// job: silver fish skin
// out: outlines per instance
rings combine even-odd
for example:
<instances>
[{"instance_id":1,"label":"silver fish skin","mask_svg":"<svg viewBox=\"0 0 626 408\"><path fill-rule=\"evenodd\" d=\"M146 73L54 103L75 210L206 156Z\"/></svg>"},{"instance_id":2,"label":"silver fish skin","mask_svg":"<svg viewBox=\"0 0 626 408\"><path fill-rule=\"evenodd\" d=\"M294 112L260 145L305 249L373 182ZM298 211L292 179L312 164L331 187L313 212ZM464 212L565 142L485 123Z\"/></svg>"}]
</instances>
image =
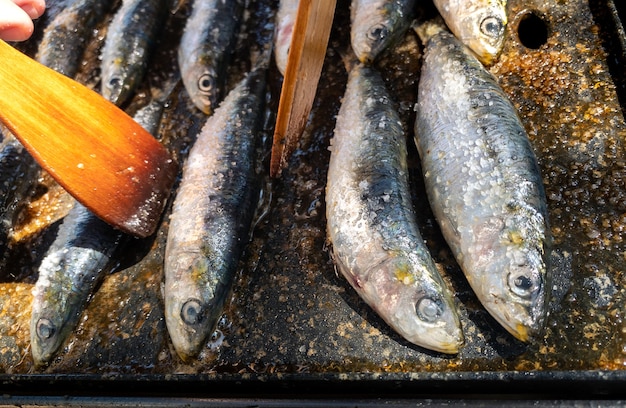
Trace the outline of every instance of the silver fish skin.
<instances>
[{"instance_id":1,"label":"silver fish skin","mask_svg":"<svg viewBox=\"0 0 626 408\"><path fill-rule=\"evenodd\" d=\"M77 202L64 220L53 244L46 254L39 268L39 275L33 290L33 298L31 314L31 352L36 366L43 366L49 363L68 336L75 328L86 303L105 273L110 269L112 254L122 241L125 235L102 221Z\"/></svg>"},{"instance_id":2,"label":"silver fish skin","mask_svg":"<svg viewBox=\"0 0 626 408\"><path fill-rule=\"evenodd\" d=\"M495 79L458 39L440 26L420 33L426 45L424 63L421 72L416 110L415 135L430 203L443 234L476 295L488 312L511 334L522 341L528 341L540 334L545 320L550 284L550 275L548 262L551 242L546 200L539 168L528 137L515 109Z\"/></svg>"},{"instance_id":3,"label":"silver fish skin","mask_svg":"<svg viewBox=\"0 0 626 408\"><path fill-rule=\"evenodd\" d=\"M331 155L327 179L326 200L327 229L334 261L339 270L364 301L399 334L407 340L422 347L444 353L457 353L464 342L464 338L453 299L437 269L419 232L410 196L406 158L406 137L398 114L394 108L381 77L375 69L360 64L351 69L331 144Z\"/></svg>"},{"instance_id":4,"label":"silver fish skin","mask_svg":"<svg viewBox=\"0 0 626 408\"><path fill-rule=\"evenodd\" d=\"M507 22L506 5L506 0L432 0L452 33L474 52L481 62L488 66L495 62L503 47Z\"/></svg>"},{"instance_id":5,"label":"silver fish skin","mask_svg":"<svg viewBox=\"0 0 626 408\"><path fill-rule=\"evenodd\" d=\"M366 63L371 63L385 50L392 44L401 38L409 27L414 14L415 0L351 0L351 42L352 48L359 61Z\"/></svg>"},{"instance_id":6,"label":"silver fish skin","mask_svg":"<svg viewBox=\"0 0 626 408\"><path fill-rule=\"evenodd\" d=\"M191 14L186 23L178 51L178 61L184 85L191 99L197 108L207 114L211 114L221 99L225 81L226 71L236 39L236 34L241 20L244 7L241 0L194 0Z\"/></svg>"},{"instance_id":7,"label":"silver fish skin","mask_svg":"<svg viewBox=\"0 0 626 408\"><path fill-rule=\"evenodd\" d=\"M276 17L276 30L274 36L274 53L276 66L283 76L285 75L289 51L293 32L293 28L295 21L299 4L299 0L280 0L278 11Z\"/></svg>"},{"instance_id":8,"label":"silver fish skin","mask_svg":"<svg viewBox=\"0 0 626 408\"><path fill-rule=\"evenodd\" d=\"M44 257L38 271L39 275L34 287L30 326L31 340L31 352L36 366L43 366L49 363L77 324L86 304L105 274L115 266L114 254L131 238L101 220L85 207L77 203L66 216L53 243ZM156 134L163 113L165 98L154 100L136 113L133 118L151 134Z\"/></svg>"},{"instance_id":9,"label":"silver fish skin","mask_svg":"<svg viewBox=\"0 0 626 408\"><path fill-rule=\"evenodd\" d=\"M247 242L258 197L258 183L255 170L255 156L259 131L262 125L265 93L266 69L255 69L230 92L216 111L207 120L190 151L185 163L181 182L173 206L166 245L164 296L166 326L177 354L185 361L197 356L201 349L215 329L233 282L239 260Z\"/></svg>"},{"instance_id":10,"label":"silver fish skin","mask_svg":"<svg viewBox=\"0 0 626 408\"><path fill-rule=\"evenodd\" d=\"M46 66L58 72L71 78L75 76L79 68L82 57L89 40L92 38L94 29L103 19L112 6L114 0L75 0L60 12L56 16L44 30L43 37L38 49L36 60Z\"/></svg>"},{"instance_id":11,"label":"silver fish skin","mask_svg":"<svg viewBox=\"0 0 626 408\"><path fill-rule=\"evenodd\" d=\"M124 0L109 26L102 52L101 69L102 73L101 94L108 100L118 105L122 105L127 101L143 78L147 68L148 62L168 13L169 5L168 0Z\"/></svg>"}]
</instances>

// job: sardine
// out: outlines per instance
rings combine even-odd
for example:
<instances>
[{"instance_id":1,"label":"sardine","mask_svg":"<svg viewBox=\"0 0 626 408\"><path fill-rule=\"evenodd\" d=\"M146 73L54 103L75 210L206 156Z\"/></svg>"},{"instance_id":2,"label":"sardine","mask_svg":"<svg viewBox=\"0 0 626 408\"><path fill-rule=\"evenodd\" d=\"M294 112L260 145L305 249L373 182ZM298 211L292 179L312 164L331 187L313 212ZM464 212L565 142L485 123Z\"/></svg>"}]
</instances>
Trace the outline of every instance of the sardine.
<instances>
[{"instance_id":1,"label":"sardine","mask_svg":"<svg viewBox=\"0 0 626 408\"><path fill-rule=\"evenodd\" d=\"M434 4L439 11L452 33L475 53L481 62L487 65L492 64L501 52L504 41L507 22L506 7L506 0L434 0Z\"/></svg>"},{"instance_id":2,"label":"sardine","mask_svg":"<svg viewBox=\"0 0 626 408\"><path fill-rule=\"evenodd\" d=\"M45 365L51 360L68 336L75 328L89 298L105 275L114 268L116 262L114 255L131 237L107 224L82 205L76 202L60 226L56 239L48 250L40 265L38 279L33 289L33 299L31 315L31 352L36 365ZM165 97L154 99L132 117L149 132L156 135L164 107Z\"/></svg>"},{"instance_id":3,"label":"sardine","mask_svg":"<svg viewBox=\"0 0 626 408\"><path fill-rule=\"evenodd\" d=\"M102 72L101 93L104 97L115 104L120 105L127 101L143 78L147 68L148 61L168 13L168 2L164 0L124 0L121 7L116 13L108 29L102 53L101 68Z\"/></svg>"},{"instance_id":4,"label":"sardine","mask_svg":"<svg viewBox=\"0 0 626 408\"><path fill-rule=\"evenodd\" d=\"M53 21L45 28L42 40L38 48L36 60L62 74L72 78L76 75L84 52L89 41L92 37L94 28L103 20L106 13L112 6L113 0L76 0L66 8L57 14Z\"/></svg>"},{"instance_id":5,"label":"sardine","mask_svg":"<svg viewBox=\"0 0 626 408\"><path fill-rule=\"evenodd\" d=\"M204 113L211 114L221 99L225 81L226 71L236 40L236 35L244 8L241 0L194 0L191 14L186 23L178 51L178 60L184 85L193 103Z\"/></svg>"},{"instance_id":6,"label":"sardine","mask_svg":"<svg viewBox=\"0 0 626 408\"><path fill-rule=\"evenodd\" d=\"M247 241L258 196L258 181L255 176L255 157L259 133L262 124L265 96L266 68L259 68L254 70L235 88L228 95L213 115L208 118L190 151L184 167L181 182L173 206L166 245L164 297L166 324L174 347L181 358L187 360L196 356L207 339L214 331L227 296L230 291L239 260Z\"/></svg>"},{"instance_id":7,"label":"sardine","mask_svg":"<svg viewBox=\"0 0 626 408\"><path fill-rule=\"evenodd\" d=\"M386 49L405 34L410 25L414 12L415 0L351 0L351 40L352 48L358 59L364 63L371 63Z\"/></svg>"},{"instance_id":8,"label":"sardine","mask_svg":"<svg viewBox=\"0 0 626 408\"><path fill-rule=\"evenodd\" d=\"M77 202L65 218L59 230L57 238L44 257L39 268L39 276L33 290L33 299L31 315L31 352L36 365L43 365L48 363L68 336L74 329L90 295L94 292L95 288L111 265L111 255L125 235L102 221Z\"/></svg>"},{"instance_id":9,"label":"sardine","mask_svg":"<svg viewBox=\"0 0 626 408\"><path fill-rule=\"evenodd\" d=\"M454 301L433 260L419 232L409 190L407 165L406 136L401 122L379 73L373 68L358 64L351 71L331 143L331 154L326 186L326 203L327 228L334 261L339 270L364 301L399 334L410 342L426 348L445 353L457 353L464 340Z\"/></svg>"},{"instance_id":10,"label":"sardine","mask_svg":"<svg viewBox=\"0 0 626 408\"><path fill-rule=\"evenodd\" d=\"M274 50L275 62L282 75L285 75L287 63L287 61L293 33L293 28L298 10L299 0L280 0L276 20L276 31L274 37Z\"/></svg>"},{"instance_id":11,"label":"sardine","mask_svg":"<svg viewBox=\"0 0 626 408\"><path fill-rule=\"evenodd\" d=\"M515 109L495 79L460 41L439 25L427 25L417 30L425 43L425 57L421 73L416 110L415 135L430 203L443 234L472 288L483 305L498 322L516 338L526 341L540 333L545 320L550 279L548 262L550 243L546 198L538 165L528 137Z\"/></svg>"}]
</instances>

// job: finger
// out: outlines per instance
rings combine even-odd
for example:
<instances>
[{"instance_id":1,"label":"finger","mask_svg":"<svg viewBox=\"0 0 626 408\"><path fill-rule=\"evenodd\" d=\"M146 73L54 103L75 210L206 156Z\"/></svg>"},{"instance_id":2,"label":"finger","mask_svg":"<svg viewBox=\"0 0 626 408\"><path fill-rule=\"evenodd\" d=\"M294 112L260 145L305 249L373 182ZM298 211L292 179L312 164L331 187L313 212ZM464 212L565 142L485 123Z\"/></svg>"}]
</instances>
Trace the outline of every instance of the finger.
<instances>
[{"instance_id":1,"label":"finger","mask_svg":"<svg viewBox=\"0 0 626 408\"><path fill-rule=\"evenodd\" d=\"M0 10L3 10L0 14L0 38L1 38L7 41L22 41L28 39L32 34L34 30L34 25L30 16L19 6L10 0L0 0Z\"/></svg>"},{"instance_id":2,"label":"finger","mask_svg":"<svg viewBox=\"0 0 626 408\"><path fill-rule=\"evenodd\" d=\"M35 19L40 17L45 11L45 0L11 0L25 12L31 19Z\"/></svg>"}]
</instances>

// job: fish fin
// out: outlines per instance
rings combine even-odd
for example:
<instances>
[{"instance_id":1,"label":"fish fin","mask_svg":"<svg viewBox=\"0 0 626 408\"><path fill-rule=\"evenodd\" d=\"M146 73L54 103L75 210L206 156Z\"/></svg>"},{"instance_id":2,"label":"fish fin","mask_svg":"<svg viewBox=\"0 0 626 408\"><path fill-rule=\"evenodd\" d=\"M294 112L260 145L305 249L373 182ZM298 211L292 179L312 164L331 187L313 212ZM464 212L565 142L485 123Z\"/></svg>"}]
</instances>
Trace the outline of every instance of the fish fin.
<instances>
[{"instance_id":1,"label":"fish fin","mask_svg":"<svg viewBox=\"0 0 626 408\"><path fill-rule=\"evenodd\" d=\"M170 0L169 10L172 15L177 14L180 9L184 7L187 2L187 0Z\"/></svg>"}]
</instances>

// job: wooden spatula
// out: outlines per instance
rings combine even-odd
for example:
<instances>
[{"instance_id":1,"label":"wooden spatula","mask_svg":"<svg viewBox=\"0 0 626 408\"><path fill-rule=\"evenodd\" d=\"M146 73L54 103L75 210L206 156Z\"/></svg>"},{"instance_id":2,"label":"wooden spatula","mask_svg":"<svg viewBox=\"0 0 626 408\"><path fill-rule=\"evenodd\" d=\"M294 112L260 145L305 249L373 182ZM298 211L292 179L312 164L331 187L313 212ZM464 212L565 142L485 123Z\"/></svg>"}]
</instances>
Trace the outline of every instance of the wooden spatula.
<instances>
[{"instance_id":1,"label":"wooden spatula","mask_svg":"<svg viewBox=\"0 0 626 408\"><path fill-rule=\"evenodd\" d=\"M73 196L100 218L123 231L141 237L146 237L154 232L177 173L177 167L164 147L129 116L95 92L31 59L4 42L0 40L0 119L20 141L46 171Z\"/></svg>"},{"instance_id":2,"label":"wooden spatula","mask_svg":"<svg viewBox=\"0 0 626 408\"><path fill-rule=\"evenodd\" d=\"M294 25L285 74L281 91L272 148L270 164L270 175L274 177L278 176L286 165L288 159L295 149L306 124L313 102L325 57L336 6L336 0L300 0L296 19Z\"/></svg>"}]
</instances>

